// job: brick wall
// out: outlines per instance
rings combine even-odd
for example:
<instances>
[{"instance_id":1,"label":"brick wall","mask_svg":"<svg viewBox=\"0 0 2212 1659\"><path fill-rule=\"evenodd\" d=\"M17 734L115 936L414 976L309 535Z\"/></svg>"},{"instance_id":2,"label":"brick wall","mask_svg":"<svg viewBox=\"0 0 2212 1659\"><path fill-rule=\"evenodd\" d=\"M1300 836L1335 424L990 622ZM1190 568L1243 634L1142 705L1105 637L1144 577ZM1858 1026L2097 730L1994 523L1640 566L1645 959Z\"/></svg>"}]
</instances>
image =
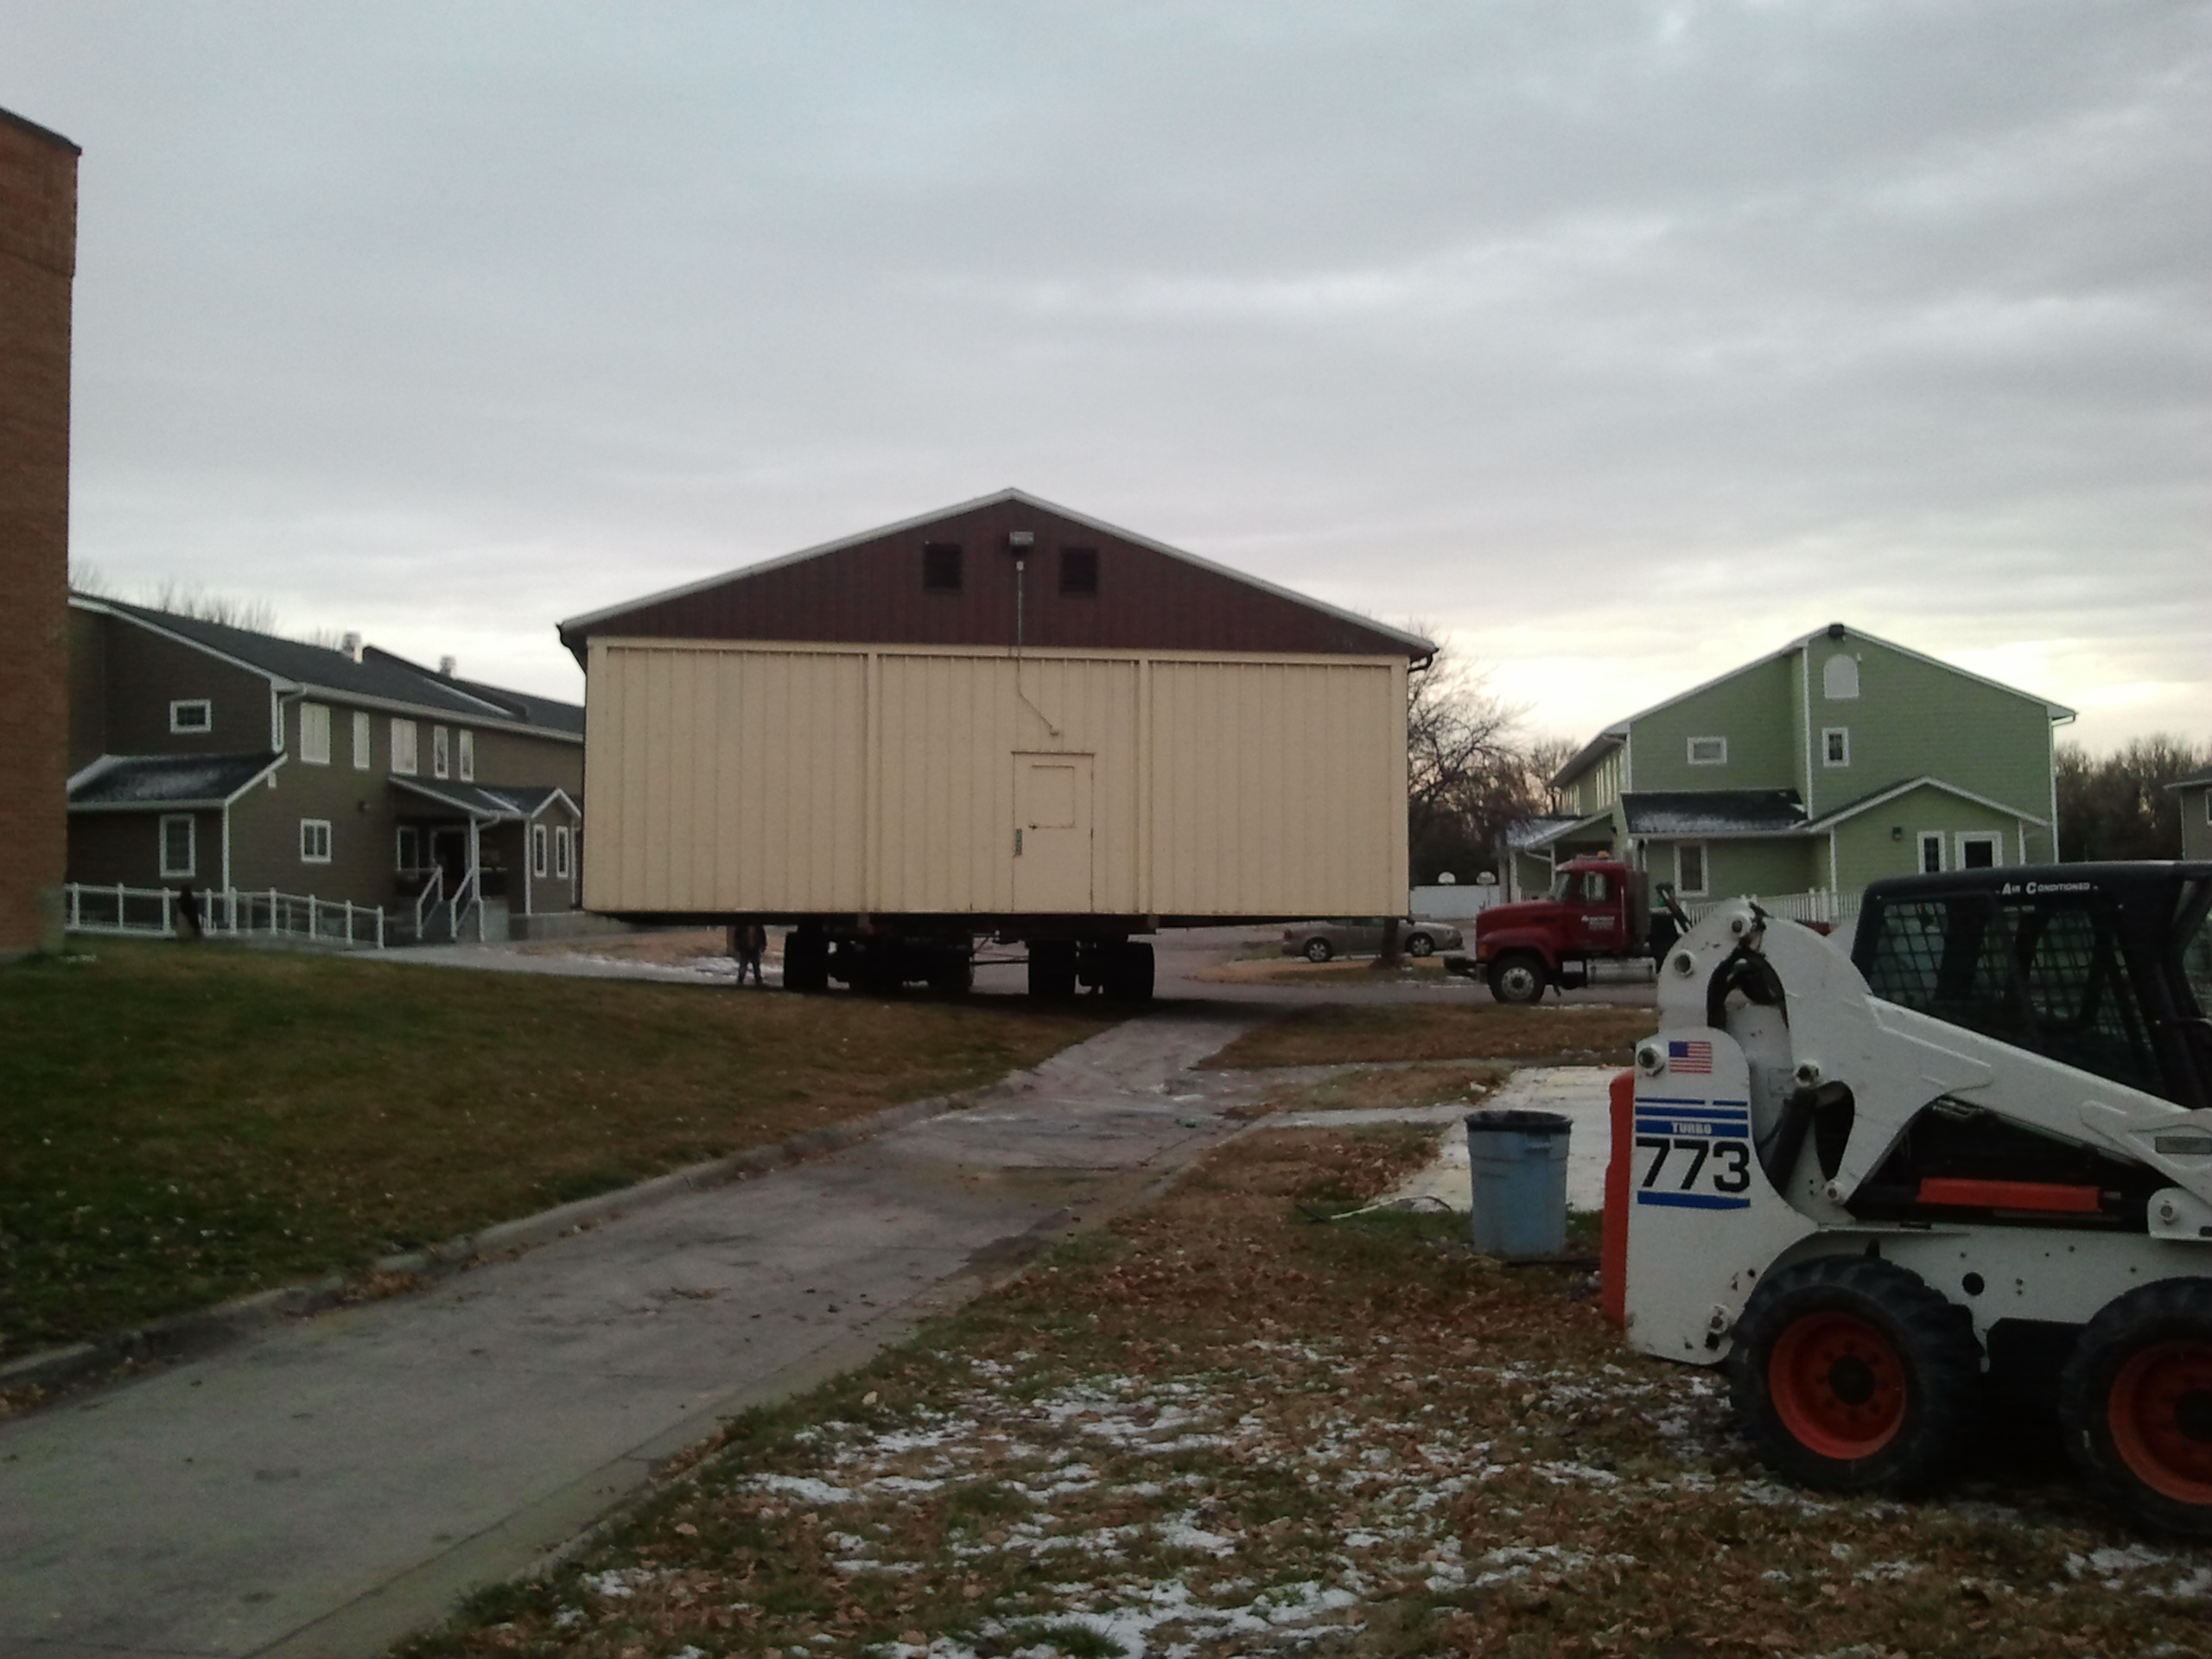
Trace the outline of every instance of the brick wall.
<instances>
[{"instance_id":1,"label":"brick wall","mask_svg":"<svg viewBox=\"0 0 2212 1659\"><path fill-rule=\"evenodd\" d=\"M71 303L75 243L77 149L67 141L0 111L0 957L41 944L41 893L60 887L66 857L67 598Z\"/></svg>"}]
</instances>

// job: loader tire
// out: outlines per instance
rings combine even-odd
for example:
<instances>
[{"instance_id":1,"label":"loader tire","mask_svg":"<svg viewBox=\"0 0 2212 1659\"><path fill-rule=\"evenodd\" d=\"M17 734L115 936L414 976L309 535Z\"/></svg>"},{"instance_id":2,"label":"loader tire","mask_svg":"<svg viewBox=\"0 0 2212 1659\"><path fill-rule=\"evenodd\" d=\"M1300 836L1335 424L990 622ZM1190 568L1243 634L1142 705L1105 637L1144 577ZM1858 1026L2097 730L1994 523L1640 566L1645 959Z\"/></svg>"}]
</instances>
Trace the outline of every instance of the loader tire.
<instances>
[{"instance_id":1,"label":"loader tire","mask_svg":"<svg viewBox=\"0 0 2212 1659\"><path fill-rule=\"evenodd\" d=\"M2093 1492L2123 1520L2146 1529L2188 1539L2212 1539L2212 1280L2176 1279L2141 1286L2113 1300L2084 1328L2061 1376L2060 1419L2068 1453Z\"/></svg>"},{"instance_id":2,"label":"loader tire","mask_svg":"<svg viewBox=\"0 0 2212 1659\"><path fill-rule=\"evenodd\" d=\"M1980 1352L1968 1317L1905 1268L1862 1256L1822 1256L1776 1272L1758 1287L1738 1321L1731 1357L1732 1395L1741 1428L1763 1462L1800 1483L1827 1491L1906 1494L1925 1490L1946 1474L1968 1442L1979 1412Z\"/></svg>"}]
</instances>

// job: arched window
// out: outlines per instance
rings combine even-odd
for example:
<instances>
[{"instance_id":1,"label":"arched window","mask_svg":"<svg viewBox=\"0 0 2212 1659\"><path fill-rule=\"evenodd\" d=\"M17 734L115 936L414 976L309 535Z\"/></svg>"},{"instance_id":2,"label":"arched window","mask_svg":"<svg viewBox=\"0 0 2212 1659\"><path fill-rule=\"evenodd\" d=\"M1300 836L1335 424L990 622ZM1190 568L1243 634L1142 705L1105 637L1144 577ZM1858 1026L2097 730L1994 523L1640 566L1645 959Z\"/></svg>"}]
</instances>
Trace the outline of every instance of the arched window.
<instances>
[{"instance_id":1,"label":"arched window","mask_svg":"<svg viewBox=\"0 0 2212 1659\"><path fill-rule=\"evenodd\" d=\"M1827 658L1823 671L1824 694L1827 700L1847 700L1858 698L1859 695L1859 674L1858 661L1849 654L1837 653Z\"/></svg>"}]
</instances>

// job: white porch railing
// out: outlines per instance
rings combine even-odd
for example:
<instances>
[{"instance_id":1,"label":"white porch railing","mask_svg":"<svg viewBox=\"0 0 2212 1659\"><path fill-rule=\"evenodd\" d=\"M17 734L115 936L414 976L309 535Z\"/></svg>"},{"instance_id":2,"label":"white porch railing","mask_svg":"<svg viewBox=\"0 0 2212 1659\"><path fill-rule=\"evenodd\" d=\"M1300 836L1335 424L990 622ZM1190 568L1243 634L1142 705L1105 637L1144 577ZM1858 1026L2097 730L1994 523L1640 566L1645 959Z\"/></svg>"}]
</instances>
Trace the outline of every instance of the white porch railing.
<instances>
[{"instance_id":1,"label":"white porch railing","mask_svg":"<svg viewBox=\"0 0 2212 1659\"><path fill-rule=\"evenodd\" d=\"M327 943L382 949L386 944L385 913L380 908L268 890L194 890L203 934L224 937L296 937ZM71 883L64 886L67 926L69 931L119 936L175 937L180 930L181 894L175 890Z\"/></svg>"},{"instance_id":2,"label":"white porch railing","mask_svg":"<svg viewBox=\"0 0 2212 1659\"><path fill-rule=\"evenodd\" d=\"M1771 917L1834 925L1855 920L1859 914L1860 896L1857 892L1839 893L1828 889L1777 895L1748 895ZM1700 920L1725 904L1735 901L1732 898L1682 901L1684 909L1693 922Z\"/></svg>"},{"instance_id":3,"label":"white porch railing","mask_svg":"<svg viewBox=\"0 0 2212 1659\"><path fill-rule=\"evenodd\" d=\"M452 900L452 932L454 942L459 944L468 912L473 907L476 912L476 924L479 943L484 942L485 929L482 908L480 868L472 867L456 885Z\"/></svg>"},{"instance_id":4,"label":"white porch railing","mask_svg":"<svg viewBox=\"0 0 2212 1659\"><path fill-rule=\"evenodd\" d=\"M442 899L443 871L442 867L433 866L429 878L416 899L414 938L418 944L426 938L429 916L435 915Z\"/></svg>"}]
</instances>

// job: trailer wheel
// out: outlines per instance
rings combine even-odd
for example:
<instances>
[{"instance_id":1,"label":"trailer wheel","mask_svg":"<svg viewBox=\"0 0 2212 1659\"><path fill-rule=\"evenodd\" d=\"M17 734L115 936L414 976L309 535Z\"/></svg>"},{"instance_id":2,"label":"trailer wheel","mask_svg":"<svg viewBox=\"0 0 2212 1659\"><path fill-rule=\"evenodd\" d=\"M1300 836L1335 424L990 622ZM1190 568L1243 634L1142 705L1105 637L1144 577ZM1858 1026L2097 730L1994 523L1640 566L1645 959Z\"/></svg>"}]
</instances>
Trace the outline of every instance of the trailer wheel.
<instances>
[{"instance_id":1,"label":"trailer wheel","mask_svg":"<svg viewBox=\"0 0 2212 1659\"><path fill-rule=\"evenodd\" d=\"M1967 1315L1901 1266L1865 1257L1824 1256L1778 1271L1758 1287L1738 1319L1730 1362L1732 1400L1744 1433L1764 1463L1796 1480L1827 1491L1910 1492L1940 1479L1965 1446L1978 1414L1980 1355Z\"/></svg>"},{"instance_id":2,"label":"trailer wheel","mask_svg":"<svg viewBox=\"0 0 2212 1659\"><path fill-rule=\"evenodd\" d=\"M1328 963L1334 955L1333 948L1326 938L1317 937L1308 939L1302 951L1307 960L1317 964Z\"/></svg>"},{"instance_id":3,"label":"trailer wheel","mask_svg":"<svg viewBox=\"0 0 2212 1659\"><path fill-rule=\"evenodd\" d=\"M1028 948L1027 987L1031 997L1054 1001L1071 998L1077 990L1077 948L1074 940L1031 940Z\"/></svg>"},{"instance_id":4,"label":"trailer wheel","mask_svg":"<svg viewBox=\"0 0 2212 1659\"><path fill-rule=\"evenodd\" d=\"M1109 998L1127 1001L1148 1001L1154 995L1155 962L1154 948L1148 942L1124 941L1112 946L1102 986Z\"/></svg>"},{"instance_id":5,"label":"trailer wheel","mask_svg":"<svg viewBox=\"0 0 2212 1659\"><path fill-rule=\"evenodd\" d=\"M1491 964L1488 976L1489 988L1497 1001L1508 1004L1533 1004L1541 1001L1547 986L1547 977L1541 959L1529 952L1516 951L1503 956Z\"/></svg>"},{"instance_id":6,"label":"trailer wheel","mask_svg":"<svg viewBox=\"0 0 2212 1659\"><path fill-rule=\"evenodd\" d=\"M928 957L927 982L931 991L942 995L958 995L972 992L974 979L973 955L966 950L948 946L937 949Z\"/></svg>"},{"instance_id":7,"label":"trailer wheel","mask_svg":"<svg viewBox=\"0 0 2212 1659\"><path fill-rule=\"evenodd\" d=\"M829 984L830 952L828 940L819 932L795 930L785 936L783 983L788 992L817 994L827 991Z\"/></svg>"},{"instance_id":8,"label":"trailer wheel","mask_svg":"<svg viewBox=\"0 0 2212 1659\"><path fill-rule=\"evenodd\" d=\"M2180 1278L2139 1287L2111 1301L2084 1329L2061 1376L2060 1417L2068 1451L2088 1486L2111 1509L2135 1525L2191 1539L2212 1538L2212 1281Z\"/></svg>"}]
</instances>

